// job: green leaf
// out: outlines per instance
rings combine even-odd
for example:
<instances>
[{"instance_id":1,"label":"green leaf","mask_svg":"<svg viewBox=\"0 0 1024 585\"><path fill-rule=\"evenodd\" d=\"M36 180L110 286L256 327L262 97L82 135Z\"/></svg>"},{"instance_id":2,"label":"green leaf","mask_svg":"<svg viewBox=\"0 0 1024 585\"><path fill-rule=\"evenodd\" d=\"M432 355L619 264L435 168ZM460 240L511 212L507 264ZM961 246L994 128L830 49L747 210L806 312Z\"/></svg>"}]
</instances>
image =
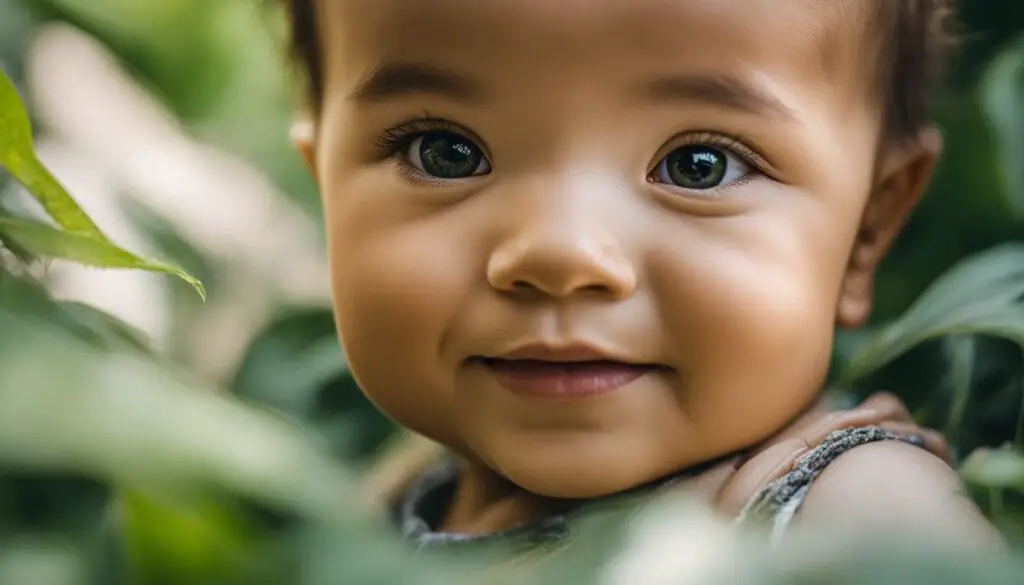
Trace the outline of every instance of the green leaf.
<instances>
[{"instance_id":1,"label":"green leaf","mask_svg":"<svg viewBox=\"0 0 1024 585\"><path fill-rule=\"evenodd\" d=\"M0 469L66 473L99 479L122 487L158 493L190 494L208 490L240 496L303 517L330 521L359 518L364 513L345 506L355 492L347 471L335 464L330 456L315 446L307 433L278 416L239 404L228 395L202 388L183 374L137 351L95 348L53 325L0 304L0 371L4 371L4 383L0 385Z\"/></svg>"},{"instance_id":2,"label":"green leaf","mask_svg":"<svg viewBox=\"0 0 1024 585\"><path fill-rule=\"evenodd\" d=\"M1024 347L1024 303L1020 300L1024 294L1024 245L1014 243L1001 245L963 260L938 279L899 319L881 329L848 363L841 377L841 386L850 387L858 380L887 365L921 343L954 334L994 336L1010 340Z\"/></svg>"},{"instance_id":3,"label":"green leaf","mask_svg":"<svg viewBox=\"0 0 1024 585\"><path fill-rule=\"evenodd\" d=\"M285 310L251 341L230 387L236 395L247 401L269 406L317 429L334 452L348 461L363 462L374 456L378 450L394 433L395 425L369 402L350 375L336 332L330 308L297 308Z\"/></svg>"},{"instance_id":4,"label":"green leaf","mask_svg":"<svg viewBox=\"0 0 1024 585\"><path fill-rule=\"evenodd\" d=\"M1024 490L1024 456L1017 452L1004 449L979 449L971 454L965 461L961 469L961 474L967 482L987 488L1001 489L1014 488Z\"/></svg>"},{"instance_id":5,"label":"green leaf","mask_svg":"<svg viewBox=\"0 0 1024 585\"><path fill-rule=\"evenodd\" d=\"M0 583L7 585L36 584L88 585L89 561L81 547L68 539L44 541L21 535L14 538L5 538L0 549Z\"/></svg>"},{"instance_id":6,"label":"green leaf","mask_svg":"<svg viewBox=\"0 0 1024 585\"><path fill-rule=\"evenodd\" d=\"M986 71L981 84L981 99L982 105L991 123L991 127L999 144L1002 155L1002 170L1007 196L1018 214L1024 215L1024 167L1021 163L1024 159L1024 38L997 56Z\"/></svg>"},{"instance_id":7,"label":"green leaf","mask_svg":"<svg viewBox=\"0 0 1024 585\"><path fill-rule=\"evenodd\" d=\"M33 150L32 133L29 117L13 82L4 72L0 71L0 164L37 199L49 215L65 230L94 236L101 239L105 239L99 229L37 158Z\"/></svg>"},{"instance_id":8,"label":"green leaf","mask_svg":"<svg viewBox=\"0 0 1024 585\"><path fill-rule=\"evenodd\" d=\"M347 365L336 334L332 313L329 308L281 309L280 315L254 336L246 350L231 386L235 394L249 400L275 408L299 419L307 420L313 416L318 394L322 388L346 372Z\"/></svg>"},{"instance_id":9,"label":"green leaf","mask_svg":"<svg viewBox=\"0 0 1024 585\"><path fill-rule=\"evenodd\" d=\"M59 301L52 299L42 283L28 277L4 273L0 268L0 306L3 310L17 313L22 316L57 328L98 349L128 349L154 355L147 339L143 333L114 317L87 305L72 301Z\"/></svg>"},{"instance_id":10,"label":"green leaf","mask_svg":"<svg viewBox=\"0 0 1024 585\"><path fill-rule=\"evenodd\" d=\"M169 274L179 277L192 286L205 302L205 289L199 281L176 266L152 260L143 259L113 245L35 155L32 142L32 130L28 115L12 81L4 72L0 70L0 164L37 199L52 219L62 228L63 232L38 223L0 216L0 238L14 241L15 249L28 253L70 260L94 267L138 269Z\"/></svg>"},{"instance_id":11,"label":"green leaf","mask_svg":"<svg viewBox=\"0 0 1024 585\"><path fill-rule=\"evenodd\" d=\"M111 516L121 527L110 531L114 552L127 552L136 578L123 583L237 583L241 585L299 583L459 583L458 575L422 557L417 565L403 542L373 518L360 499L349 471L316 446L307 432L281 417L241 404L229 395L199 386L182 374L136 351L94 348L47 320L39 320L0 302L0 472L71 475L98 479L122 489L125 495ZM261 511L312 524L332 533L313 550L299 550L289 573L271 581L258 572L239 580L218 578L248 571L265 559L268 534L251 503ZM274 557L267 568L280 570L282 560ZM325 580L304 576L313 571Z\"/></svg>"},{"instance_id":12,"label":"green leaf","mask_svg":"<svg viewBox=\"0 0 1024 585\"><path fill-rule=\"evenodd\" d=\"M73 261L83 265L101 268L138 269L169 274L179 277L195 289L201 298L205 300L205 289L201 283L178 267L157 261L144 259L114 245L104 238L98 238L92 235L59 230L41 223L0 216L0 239L13 240L18 246L34 255Z\"/></svg>"},{"instance_id":13,"label":"green leaf","mask_svg":"<svg viewBox=\"0 0 1024 585\"><path fill-rule=\"evenodd\" d=\"M242 515L228 506L211 501L187 502L166 500L131 491L120 494L118 505L123 531L122 535L131 571L136 581L142 583L179 583L196 582L200 579L223 578L234 574L243 564L253 545L254 532Z\"/></svg>"},{"instance_id":14,"label":"green leaf","mask_svg":"<svg viewBox=\"0 0 1024 585\"><path fill-rule=\"evenodd\" d=\"M762 569L752 574L748 583L799 585L1014 585L1024 582L1024 565L1017 556L1003 553L979 554L961 551L949 546L931 546L929 539L883 537L861 538L851 542L841 540L831 548L828 543L836 540L826 532L819 534L820 542L808 542L774 554L781 562L769 558L769 566L775 565L776 571ZM720 583L736 583L724 578Z\"/></svg>"},{"instance_id":15,"label":"green leaf","mask_svg":"<svg viewBox=\"0 0 1024 585\"><path fill-rule=\"evenodd\" d=\"M153 350L145 333L113 316L87 304L74 301L56 301L56 307L65 315L77 324L91 332L98 338L107 343L115 343L147 353L153 354Z\"/></svg>"}]
</instances>

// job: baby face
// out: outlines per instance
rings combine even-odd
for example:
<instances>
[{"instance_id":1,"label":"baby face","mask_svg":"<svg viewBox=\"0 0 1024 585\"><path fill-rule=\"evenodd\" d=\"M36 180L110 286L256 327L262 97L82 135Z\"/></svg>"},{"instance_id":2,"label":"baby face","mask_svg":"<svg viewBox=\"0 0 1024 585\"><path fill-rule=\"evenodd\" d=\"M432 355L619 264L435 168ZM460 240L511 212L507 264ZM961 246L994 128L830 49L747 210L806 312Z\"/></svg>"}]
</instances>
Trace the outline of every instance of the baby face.
<instances>
[{"instance_id":1,"label":"baby face","mask_svg":"<svg viewBox=\"0 0 1024 585\"><path fill-rule=\"evenodd\" d=\"M319 6L326 90L311 158L324 199L338 330L354 376L372 401L399 424L437 440L532 492L554 497L589 497L619 491L762 441L781 428L815 398L827 369L836 315L865 281L851 272L865 208L874 187L881 112L863 64L868 16L819 0L431 0L331 0Z\"/></svg>"}]
</instances>

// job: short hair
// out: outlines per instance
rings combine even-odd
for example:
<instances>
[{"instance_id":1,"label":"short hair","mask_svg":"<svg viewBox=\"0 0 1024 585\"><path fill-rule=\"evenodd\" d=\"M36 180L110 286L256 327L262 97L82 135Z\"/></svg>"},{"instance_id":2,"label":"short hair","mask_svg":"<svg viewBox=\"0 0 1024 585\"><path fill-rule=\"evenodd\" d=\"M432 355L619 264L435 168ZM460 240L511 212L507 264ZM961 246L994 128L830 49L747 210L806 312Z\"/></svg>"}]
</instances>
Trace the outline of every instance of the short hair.
<instances>
[{"instance_id":1,"label":"short hair","mask_svg":"<svg viewBox=\"0 0 1024 585\"><path fill-rule=\"evenodd\" d=\"M876 18L872 23L879 49L876 59L877 87L880 91L883 114L883 132L888 139L898 141L910 139L929 124L932 98L942 82L949 48L952 43L953 0L875 0ZM309 105L315 112L321 108L324 89L320 32L317 22L317 0L277 0L283 3L287 14L291 54L305 81Z\"/></svg>"}]
</instances>

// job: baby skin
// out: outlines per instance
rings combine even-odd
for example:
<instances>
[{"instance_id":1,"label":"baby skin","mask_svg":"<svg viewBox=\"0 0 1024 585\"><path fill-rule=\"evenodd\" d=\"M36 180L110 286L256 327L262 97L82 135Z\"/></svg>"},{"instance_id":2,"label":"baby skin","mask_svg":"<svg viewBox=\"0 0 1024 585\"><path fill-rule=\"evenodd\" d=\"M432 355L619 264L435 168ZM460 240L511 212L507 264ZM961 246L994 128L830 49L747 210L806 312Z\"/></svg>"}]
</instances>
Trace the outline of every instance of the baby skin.
<instances>
[{"instance_id":1,"label":"baby skin","mask_svg":"<svg viewBox=\"0 0 1024 585\"><path fill-rule=\"evenodd\" d=\"M340 339L357 382L375 405L401 425L446 446L459 460L458 483L438 530L475 534L496 532L544 517L573 502L617 494L714 460L724 461L687 484L732 516L754 492L836 428L882 423L897 432L925 437L925 449L899 441L881 441L854 448L823 470L800 509L799 524L853 530L907 526L969 546L989 546L999 538L965 498L938 436L915 428L897 400L882 394L858 409L830 414L817 407L837 325L855 328L869 316L873 272L929 182L942 142L927 124L894 138L877 73L881 45L876 2L801 0L434 0L329 0L315 6L321 88L312 123L296 132L296 141L320 187L328 236L334 303Z\"/></svg>"}]
</instances>

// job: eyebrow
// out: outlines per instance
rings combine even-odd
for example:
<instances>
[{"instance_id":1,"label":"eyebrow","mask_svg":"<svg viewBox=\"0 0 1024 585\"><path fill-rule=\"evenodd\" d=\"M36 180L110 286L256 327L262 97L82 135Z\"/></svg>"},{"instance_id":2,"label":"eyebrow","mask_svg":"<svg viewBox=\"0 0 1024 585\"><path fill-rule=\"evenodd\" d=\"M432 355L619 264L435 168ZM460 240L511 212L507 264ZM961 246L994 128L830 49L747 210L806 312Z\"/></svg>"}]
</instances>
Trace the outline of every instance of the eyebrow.
<instances>
[{"instance_id":1,"label":"eyebrow","mask_svg":"<svg viewBox=\"0 0 1024 585\"><path fill-rule=\"evenodd\" d=\"M794 112L779 99L756 85L742 78L729 75L672 75L657 77L641 85L641 97L651 101L662 101L703 102L715 104L739 111L756 114L766 114L789 118L795 117Z\"/></svg>"},{"instance_id":2,"label":"eyebrow","mask_svg":"<svg viewBox=\"0 0 1024 585\"><path fill-rule=\"evenodd\" d=\"M777 98L741 77L729 75L682 74L656 77L641 85L640 96L651 101L674 101L711 103L747 113L775 115L790 118L795 117L793 111ZM467 102L484 100L485 92L481 84L465 75L423 63L407 62L388 62L377 67L360 82L350 96L357 101L367 103L381 102L415 95L432 94Z\"/></svg>"},{"instance_id":3,"label":"eyebrow","mask_svg":"<svg viewBox=\"0 0 1024 585\"><path fill-rule=\"evenodd\" d=\"M420 94L434 94L462 101L481 101L485 92L479 83L464 75L422 63L388 62L377 67L361 81L351 95L356 101L367 103L380 102Z\"/></svg>"}]
</instances>

